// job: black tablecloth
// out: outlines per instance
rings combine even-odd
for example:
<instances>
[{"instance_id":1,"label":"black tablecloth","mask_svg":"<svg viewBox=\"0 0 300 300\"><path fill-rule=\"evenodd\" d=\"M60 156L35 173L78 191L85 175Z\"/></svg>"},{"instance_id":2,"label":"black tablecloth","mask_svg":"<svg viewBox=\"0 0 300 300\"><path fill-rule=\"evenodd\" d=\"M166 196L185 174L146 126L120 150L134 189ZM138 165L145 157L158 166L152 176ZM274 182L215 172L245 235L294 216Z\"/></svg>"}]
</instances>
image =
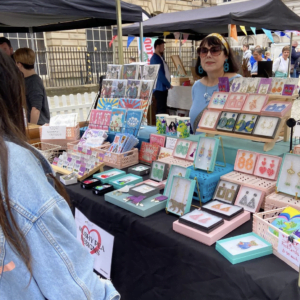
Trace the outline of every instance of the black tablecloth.
<instances>
[{"instance_id":1,"label":"black tablecloth","mask_svg":"<svg viewBox=\"0 0 300 300\"><path fill-rule=\"evenodd\" d=\"M124 300L220 300L262 300L266 299L277 300L293 300L300 299L300 292L298 288L298 273L278 258L272 255L233 265L215 250L215 244L210 247L175 232L172 228L172 223L179 218L161 211L145 219L105 201L103 196L96 196L90 191L82 189L78 184L66 187L74 205L93 222L111 234L115 236L112 264L112 281ZM252 231L252 221L248 221L225 237L231 237Z\"/></svg>"}]
</instances>

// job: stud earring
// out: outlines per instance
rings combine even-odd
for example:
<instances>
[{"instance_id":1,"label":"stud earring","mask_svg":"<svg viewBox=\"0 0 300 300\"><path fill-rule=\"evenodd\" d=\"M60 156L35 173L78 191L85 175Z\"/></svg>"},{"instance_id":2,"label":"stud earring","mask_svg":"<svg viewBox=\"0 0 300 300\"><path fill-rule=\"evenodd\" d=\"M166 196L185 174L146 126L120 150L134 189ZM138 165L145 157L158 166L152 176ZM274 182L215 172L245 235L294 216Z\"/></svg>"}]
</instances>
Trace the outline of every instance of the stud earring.
<instances>
[{"instance_id":1,"label":"stud earring","mask_svg":"<svg viewBox=\"0 0 300 300\"><path fill-rule=\"evenodd\" d=\"M228 59L226 59L224 65L224 70L225 74L227 72L229 72L229 66Z\"/></svg>"},{"instance_id":2,"label":"stud earring","mask_svg":"<svg viewBox=\"0 0 300 300\"><path fill-rule=\"evenodd\" d=\"M247 205L247 196L249 193L247 190L246 193L242 198L239 203L242 205Z\"/></svg>"}]
</instances>

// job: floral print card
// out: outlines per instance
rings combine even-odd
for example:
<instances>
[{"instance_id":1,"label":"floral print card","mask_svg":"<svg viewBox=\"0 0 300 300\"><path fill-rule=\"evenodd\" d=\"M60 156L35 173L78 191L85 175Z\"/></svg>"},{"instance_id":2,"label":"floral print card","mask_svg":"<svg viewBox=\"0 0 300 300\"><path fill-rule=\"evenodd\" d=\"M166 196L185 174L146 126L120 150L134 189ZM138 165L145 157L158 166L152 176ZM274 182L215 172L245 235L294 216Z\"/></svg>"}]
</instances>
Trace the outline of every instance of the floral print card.
<instances>
[{"instance_id":1,"label":"floral print card","mask_svg":"<svg viewBox=\"0 0 300 300\"><path fill-rule=\"evenodd\" d=\"M112 111L109 128L110 132L121 132L125 122L126 113L126 109L118 108L113 108Z\"/></svg>"},{"instance_id":2,"label":"floral print card","mask_svg":"<svg viewBox=\"0 0 300 300\"><path fill-rule=\"evenodd\" d=\"M127 114L125 128L125 133L130 133L136 136L138 133L141 123L143 116L143 110L139 109L128 109Z\"/></svg>"}]
</instances>

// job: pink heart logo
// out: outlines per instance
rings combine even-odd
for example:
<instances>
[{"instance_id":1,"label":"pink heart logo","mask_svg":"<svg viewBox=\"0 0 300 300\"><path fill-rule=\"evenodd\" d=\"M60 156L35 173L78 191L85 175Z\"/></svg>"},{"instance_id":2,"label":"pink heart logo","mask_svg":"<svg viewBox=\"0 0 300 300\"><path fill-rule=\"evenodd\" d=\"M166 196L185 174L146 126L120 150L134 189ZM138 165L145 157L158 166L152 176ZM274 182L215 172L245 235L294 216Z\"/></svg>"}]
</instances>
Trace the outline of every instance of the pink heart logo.
<instances>
[{"instance_id":1,"label":"pink heart logo","mask_svg":"<svg viewBox=\"0 0 300 300\"><path fill-rule=\"evenodd\" d=\"M87 226L83 226L81 233L81 240L84 247L84 244L83 233L86 228L87 231L89 236L92 232L95 232L97 235L97 246L89 253L94 254L100 249L101 245L101 237L98 231L97 231L93 229L90 232Z\"/></svg>"}]
</instances>

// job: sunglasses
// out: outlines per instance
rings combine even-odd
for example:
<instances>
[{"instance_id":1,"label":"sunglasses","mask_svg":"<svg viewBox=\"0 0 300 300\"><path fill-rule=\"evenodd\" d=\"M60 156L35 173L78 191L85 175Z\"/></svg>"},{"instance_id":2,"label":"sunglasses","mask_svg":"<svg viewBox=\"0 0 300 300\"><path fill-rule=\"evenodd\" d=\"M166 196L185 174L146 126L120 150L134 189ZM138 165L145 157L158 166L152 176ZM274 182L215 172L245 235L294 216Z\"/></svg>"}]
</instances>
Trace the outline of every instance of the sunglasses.
<instances>
[{"instance_id":1,"label":"sunglasses","mask_svg":"<svg viewBox=\"0 0 300 300\"><path fill-rule=\"evenodd\" d=\"M201 47L200 50L200 57L206 57L208 53L209 52L210 52L212 56L217 56L221 54L221 52L225 49L221 46L213 46L209 49L205 47Z\"/></svg>"}]
</instances>

